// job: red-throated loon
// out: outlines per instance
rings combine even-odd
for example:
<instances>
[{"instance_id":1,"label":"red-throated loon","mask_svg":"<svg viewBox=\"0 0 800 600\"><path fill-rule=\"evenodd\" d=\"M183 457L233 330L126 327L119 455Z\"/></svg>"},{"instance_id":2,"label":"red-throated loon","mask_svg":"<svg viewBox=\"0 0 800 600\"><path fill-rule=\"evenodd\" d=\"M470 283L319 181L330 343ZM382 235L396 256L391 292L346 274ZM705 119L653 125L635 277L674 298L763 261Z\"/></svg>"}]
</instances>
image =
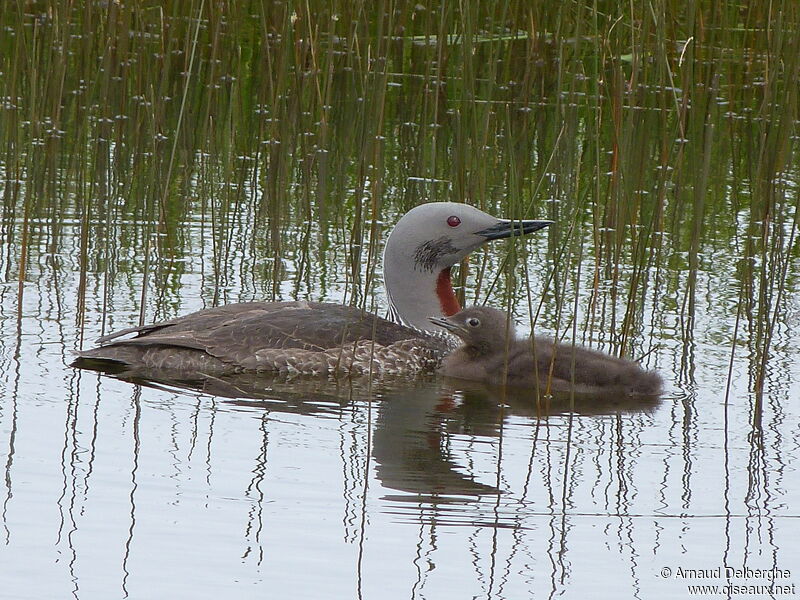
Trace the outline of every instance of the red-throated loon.
<instances>
[{"instance_id":1,"label":"red-throated loon","mask_svg":"<svg viewBox=\"0 0 800 600\"><path fill-rule=\"evenodd\" d=\"M662 388L662 380L657 373L643 370L637 362L615 357L582 347L558 343L543 337L516 339L509 315L502 311L487 307L469 307L452 316L430 318L433 323L444 328L460 338L464 343L444 358L439 372L447 376L473 380L493 385L505 385L558 392L573 390L579 393L595 394L658 395Z\"/></svg>"},{"instance_id":2,"label":"red-throated loon","mask_svg":"<svg viewBox=\"0 0 800 600\"><path fill-rule=\"evenodd\" d=\"M499 219L467 204L443 202L418 205L403 216L388 237L384 252L384 282L389 304L389 321L351 306L303 301L239 303L206 309L167 321L115 332L98 339L99 347L79 352L73 366L105 371L119 371L127 369L161 369L219 375L247 371L264 371L290 374L405 373L432 371L453 343L427 319L432 315L452 315L461 310L451 286L450 269L464 257L489 241L528 234L548 226L552 221Z\"/></svg>"}]
</instances>

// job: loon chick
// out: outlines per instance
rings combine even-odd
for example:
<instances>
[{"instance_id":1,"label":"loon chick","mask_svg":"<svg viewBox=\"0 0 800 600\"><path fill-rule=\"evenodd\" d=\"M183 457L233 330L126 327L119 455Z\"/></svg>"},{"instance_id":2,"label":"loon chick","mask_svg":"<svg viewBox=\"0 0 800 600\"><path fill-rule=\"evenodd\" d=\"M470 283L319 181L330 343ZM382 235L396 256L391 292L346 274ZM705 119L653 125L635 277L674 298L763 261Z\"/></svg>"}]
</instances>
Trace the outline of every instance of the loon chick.
<instances>
[{"instance_id":1,"label":"loon chick","mask_svg":"<svg viewBox=\"0 0 800 600\"><path fill-rule=\"evenodd\" d=\"M121 374L137 371L199 372L211 376L260 371L307 375L352 373L405 374L434 370L450 347L450 340L426 320L429 315L452 315L460 310L450 279L450 268L478 247L494 240L529 234L550 225L552 221L499 219L464 203L439 202L419 205L403 215L387 239L384 254L384 279L391 319L385 319L350 306L302 301L238 303L202 310L164 322L121 330L98 339L100 346L80 352L71 366Z\"/></svg>"},{"instance_id":2,"label":"loon chick","mask_svg":"<svg viewBox=\"0 0 800 600\"><path fill-rule=\"evenodd\" d=\"M657 373L645 370L635 361L615 357L582 347L558 343L538 336L525 339L516 338L510 317L504 312L493 308L472 306L454 315L442 318L432 317L431 322L447 330L460 338L464 343L443 360L440 372L447 376L480 381L487 384L531 388L549 389L553 391L573 391L586 394L608 393L637 395L659 395L662 389L662 379Z\"/></svg>"}]
</instances>

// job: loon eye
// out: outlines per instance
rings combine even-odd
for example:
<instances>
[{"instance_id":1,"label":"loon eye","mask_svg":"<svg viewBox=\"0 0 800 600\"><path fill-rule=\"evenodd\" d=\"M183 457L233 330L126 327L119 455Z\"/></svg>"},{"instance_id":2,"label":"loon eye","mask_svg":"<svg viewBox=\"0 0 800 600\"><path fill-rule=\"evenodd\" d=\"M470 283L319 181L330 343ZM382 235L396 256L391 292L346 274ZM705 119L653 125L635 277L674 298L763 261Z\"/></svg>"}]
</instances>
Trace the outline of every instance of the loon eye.
<instances>
[{"instance_id":1,"label":"loon eye","mask_svg":"<svg viewBox=\"0 0 800 600\"><path fill-rule=\"evenodd\" d=\"M479 327L481 323L479 319L474 317L470 318L466 321L466 322L469 327L475 328Z\"/></svg>"},{"instance_id":2,"label":"loon eye","mask_svg":"<svg viewBox=\"0 0 800 600\"><path fill-rule=\"evenodd\" d=\"M460 225L461 221L461 219L457 216L454 215L447 218L447 224L451 227L456 227Z\"/></svg>"}]
</instances>

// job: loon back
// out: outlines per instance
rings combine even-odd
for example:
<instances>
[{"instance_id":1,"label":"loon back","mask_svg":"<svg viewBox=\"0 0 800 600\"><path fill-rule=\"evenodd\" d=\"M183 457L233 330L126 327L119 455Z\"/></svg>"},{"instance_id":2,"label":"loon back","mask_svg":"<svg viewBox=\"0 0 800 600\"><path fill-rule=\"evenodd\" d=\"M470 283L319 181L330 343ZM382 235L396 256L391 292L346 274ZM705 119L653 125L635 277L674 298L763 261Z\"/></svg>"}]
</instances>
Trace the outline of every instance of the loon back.
<instances>
[{"instance_id":1,"label":"loon back","mask_svg":"<svg viewBox=\"0 0 800 600\"><path fill-rule=\"evenodd\" d=\"M261 302L232 304L204 310L163 322L122 330L100 338L100 347L80 352L72 366L102 370L124 367L161 368L173 370L201 371L210 374L223 374L250 370L305 374L356 372L392 373L405 371L414 372L434 370L449 345L444 336L433 335L400 325L353 307L335 304L294 301L273 303Z\"/></svg>"}]
</instances>

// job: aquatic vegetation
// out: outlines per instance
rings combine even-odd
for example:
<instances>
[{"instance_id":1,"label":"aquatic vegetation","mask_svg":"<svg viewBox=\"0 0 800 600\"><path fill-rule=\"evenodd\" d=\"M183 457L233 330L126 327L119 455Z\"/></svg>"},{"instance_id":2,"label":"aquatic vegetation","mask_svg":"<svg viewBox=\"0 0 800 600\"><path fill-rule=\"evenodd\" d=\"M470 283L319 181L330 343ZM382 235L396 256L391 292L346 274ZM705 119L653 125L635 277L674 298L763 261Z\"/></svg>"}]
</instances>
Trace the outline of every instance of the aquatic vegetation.
<instances>
[{"instance_id":1,"label":"aquatic vegetation","mask_svg":"<svg viewBox=\"0 0 800 600\"><path fill-rule=\"evenodd\" d=\"M738 352L747 354L750 389L763 391L774 353L785 354L787 301L797 295L797 143L798 7L793 2L727 7L704 2L684 6L660 1L640 7L593 3L548 8L510 1L490 5L401 5L193 3L23 4L2 13L0 168L3 181L3 251L0 265L6 281L18 282L16 306L24 305L25 281L65 269L77 277L74 305L78 330L85 331L87 312L102 312L102 330L136 312L141 323L203 306L250 299L334 299L373 310L385 304L376 292L386 229L409 207L426 200L458 200L517 218L538 216L558 221L545 244L488 250L457 273L464 302L491 300L559 337L664 364L663 346L681 347L672 365L680 388L694 387L694 358L709 341L732 365Z\"/></svg>"}]
</instances>

